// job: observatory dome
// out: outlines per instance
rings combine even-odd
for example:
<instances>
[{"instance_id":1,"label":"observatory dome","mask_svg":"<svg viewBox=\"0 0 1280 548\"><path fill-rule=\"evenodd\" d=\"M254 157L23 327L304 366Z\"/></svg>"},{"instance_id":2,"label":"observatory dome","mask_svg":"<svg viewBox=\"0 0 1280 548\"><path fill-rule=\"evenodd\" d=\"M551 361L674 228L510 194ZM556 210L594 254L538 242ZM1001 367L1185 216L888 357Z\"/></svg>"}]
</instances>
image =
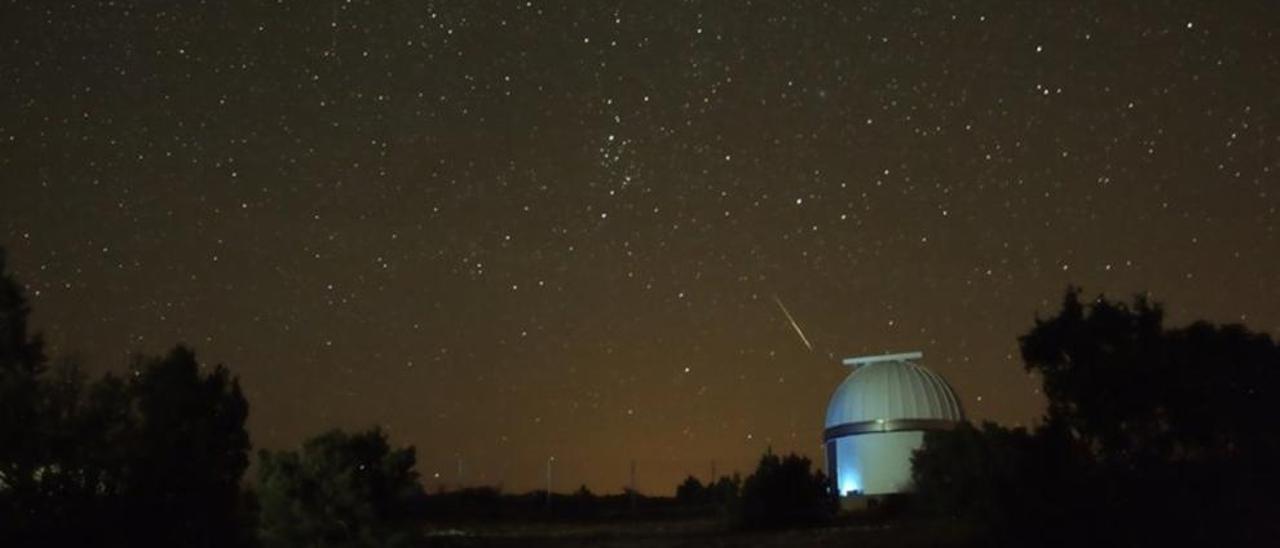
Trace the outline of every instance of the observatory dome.
<instances>
[{"instance_id":1,"label":"observatory dome","mask_svg":"<svg viewBox=\"0 0 1280 548\"><path fill-rule=\"evenodd\" d=\"M835 389L827 409L825 426L829 428L844 424L903 419L938 419L950 421L961 421L963 416L959 403L950 386L936 373L909 361L882 361L857 368Z\"/></svg>"},{"instance_id":2,"label":"observatory dome","mask_svg":"<svg viewBox=\"0 0 1280 548\"><path fill-rule=\"evenodd\" d=\"M825 445L828 473L841 495L878 495L901 492L909 489L911 484L911 459L913 452L922 445L925 431L952 429L957 422L964 420L959 400L945 379L914 362L922 353L908 353L847 359L844 363L856 367L833 392L827 408L823 440Z\"/></svg>"}]
</instances>

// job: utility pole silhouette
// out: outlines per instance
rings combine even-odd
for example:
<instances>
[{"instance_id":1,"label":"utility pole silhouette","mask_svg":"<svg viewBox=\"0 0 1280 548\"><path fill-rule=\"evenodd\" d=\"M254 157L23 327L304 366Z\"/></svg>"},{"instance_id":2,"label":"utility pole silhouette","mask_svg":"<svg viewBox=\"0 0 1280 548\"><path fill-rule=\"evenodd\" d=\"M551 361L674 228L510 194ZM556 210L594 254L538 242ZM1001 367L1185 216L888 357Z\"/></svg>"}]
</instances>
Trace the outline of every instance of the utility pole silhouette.
<instances>
[{"instance_id":1,"label":"utility pole silhouette","mask_svg":"<svg viewBox=\"0 0 1280 548\"><path fill-rule=\"evenodd\" d=\"M633 458L630 463L630 487L629 492L631 509L634 512L636 508L636 499L637 495L636 484L636 462Z\"/></svg>"},{"instance_id":2,"label":"utility pole silhouette","mask_svg":"<svg viewBox=\"0 0 1280 548\"><path fill-rule=\"evenodd\" d=\"M550 456L547 461L546 474L546 507L548 511L550 510L552 497L552 465L555 460L555 456Z\"/></svg>"}]
</instances>

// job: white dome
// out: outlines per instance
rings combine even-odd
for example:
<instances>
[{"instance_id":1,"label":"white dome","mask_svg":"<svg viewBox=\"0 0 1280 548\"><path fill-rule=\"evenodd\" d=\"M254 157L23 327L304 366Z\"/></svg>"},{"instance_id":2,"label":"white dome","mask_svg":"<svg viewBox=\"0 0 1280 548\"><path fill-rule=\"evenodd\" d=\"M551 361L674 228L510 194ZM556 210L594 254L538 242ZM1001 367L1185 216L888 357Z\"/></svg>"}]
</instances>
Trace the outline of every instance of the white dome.
<instances>
[{"instance_id":1,"label":"white dome","mask_svg":"<svg viewBox=\"0 0 1280 548\"><path fill-rule=\"evenodd\" d=\"M925 368L905 360L901 361L882 361L865 365L854 370L835 390L828 405L825 424L826 428L874 421L889 421L905 419L924 419L954 421L964 420L961 407L952 389L940 376Z\"/></svg>"},{"instance_id":2,"label":"white dome","mask_svg":"<svg viewBox=\"0 0 1280 548\"><path fill-rule=\"evenodd\" d=\"M923 445L925 431L950 429L964 417L957 398L947 383L938 375L911 362L923 355L919 352L845 359L844 364L858 366L836 389L829 403L823 436L828 474L842 495L858 494L873 495L902 492L910 489L912 478L911 460L913 452Z\"/></svg>"}]
</instances>

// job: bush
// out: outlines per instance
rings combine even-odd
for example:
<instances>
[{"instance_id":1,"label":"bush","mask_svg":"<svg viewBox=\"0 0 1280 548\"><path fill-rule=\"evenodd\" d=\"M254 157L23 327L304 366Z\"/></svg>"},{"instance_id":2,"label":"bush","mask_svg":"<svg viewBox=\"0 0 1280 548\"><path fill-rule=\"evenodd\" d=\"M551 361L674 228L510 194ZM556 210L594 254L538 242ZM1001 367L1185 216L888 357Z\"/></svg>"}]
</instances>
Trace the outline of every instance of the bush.
<instances>
[{"instance_id":1,"label":"bush","mask_svg":"<svg viewBox=\"0 0 1280 548\"><path fill-rule=\"evenodd\" d=\"M260 537L265 546L400 546L412 544L417 538L411 507L422 495L414 470L415 456L413 447L391 450L384 432L374 429L353 435L334 430L308 440L300 451L260 452L261 466L259 471Z\"/></svg>"},{"instance_id":2,"label":"bush","mask_svg":"<svg viewBox=\"0 0 1280 548\"><path fill-rule=\"evenodd\" d=\"M770 450L763 455L754 474L748 477L743 484L736 514L739 526L747 528L777 528L823 524L831 521L839 505L834 490L825 475L818 470L810 471L811 463L808 458L794 454L780 458Z\"/></svg>"}]
</instances>

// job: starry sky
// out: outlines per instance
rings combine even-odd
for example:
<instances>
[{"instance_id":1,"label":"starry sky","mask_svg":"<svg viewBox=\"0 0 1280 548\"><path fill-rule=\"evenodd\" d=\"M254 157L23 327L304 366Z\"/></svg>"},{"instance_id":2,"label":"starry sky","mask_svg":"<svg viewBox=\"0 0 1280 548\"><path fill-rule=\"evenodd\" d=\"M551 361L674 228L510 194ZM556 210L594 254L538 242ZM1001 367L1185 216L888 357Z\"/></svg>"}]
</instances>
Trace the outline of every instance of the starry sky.
<instances>
[{"instance_id":1,"label":"starry sky","mask_svg":"<svg viewBox=\"0 0 1280 548\"><path fill-rule=\"evenodd\" d=\"M1167 304L1172 324L1205 317L1280 336L1280 4L1273 2L655 2L195 1L5 2L0 7L0 237L55 355L81 354L91 372L124 371L129 357L186 342L208 363L224 363L239 375L251 404L250 430L256 448L288 448L327 428L384 425L396 443L415 445L427 485L495 484L513 492L541 487L552 456L555 488L618 492L634 460L640 491L669 494L684 475L748 471L765 448L809 454L818 461L826 398L845 373L839 357L922 349L925 365L949 378L971 418L1030 425L1043 409L1037 382L1021 368L1015 338L1056 307L1067 283L1121 298L1144 292ZM777 305L785 305L814 347L807 348Z\"/></svg>"}]
</instances>

